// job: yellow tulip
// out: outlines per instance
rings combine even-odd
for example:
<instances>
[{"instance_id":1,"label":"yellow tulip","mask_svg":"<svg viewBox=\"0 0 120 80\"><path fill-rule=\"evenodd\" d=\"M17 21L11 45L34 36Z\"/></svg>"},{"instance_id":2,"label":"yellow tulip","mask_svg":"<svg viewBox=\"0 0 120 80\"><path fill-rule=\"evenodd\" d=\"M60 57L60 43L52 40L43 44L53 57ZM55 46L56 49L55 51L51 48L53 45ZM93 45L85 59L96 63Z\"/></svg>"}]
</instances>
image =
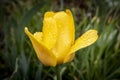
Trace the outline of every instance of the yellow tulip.
<instances>
[{"instance_id":1,"label":"yellow tulip","mask_svg":"<svg viewBox=\"0 0 120 80\"><path fill-rule=\"evenodd\" d=\"M88 46L92 44L96 41L98 37L97 32L96 30L89 30L86 32L80 37L75 41L75 37L74 22L73 17L71 11L67 9L66 11L54 12L46 12L44 16L43 25L43 27L42 32L35 32L34 34L30 33L27 27L25 27L25 33L27 34L31 41L34 49L37 54L37 56L42 63L47 66L55 66L59 64L61 64L72 61L75 55L75 51L79 50L80 49Z\"/></svg>"}]
</instances>

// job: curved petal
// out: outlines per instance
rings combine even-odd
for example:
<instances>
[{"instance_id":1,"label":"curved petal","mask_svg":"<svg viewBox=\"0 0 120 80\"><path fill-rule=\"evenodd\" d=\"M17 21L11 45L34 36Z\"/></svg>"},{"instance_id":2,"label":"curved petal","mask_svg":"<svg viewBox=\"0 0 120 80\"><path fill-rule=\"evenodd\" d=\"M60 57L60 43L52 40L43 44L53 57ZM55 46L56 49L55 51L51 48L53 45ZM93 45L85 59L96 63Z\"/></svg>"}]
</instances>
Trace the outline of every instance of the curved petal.
<instances>
[{"instance_id":1,"label":"curved petal","mask_svg":"<svg viewBox=\"0 0 120 80\"><path fill-rule=\"evenodd\" d=\"M72 13L71 14L70 10L66 10L66 12L63 11L55 13L56 14L52 17L55 19L59 32L58 30L58 38L54 49L53 50L54 53L56 53L58 61L58 65L59 63L63 63L63 61L65 57L66 53L68 53L68 52L70 48L72 44L73 46L74 40L74 31L75 33L74 28L74 23Z\"/></svg>"},{"instance_id":2,"label":"curved petal","mask_svg":"<svg viewBox=\"0 0 120 80\"><path fill-rule=\"evenodd\" d=\"M67 55L65 58L63 63L71 62L74 58L75 54L76 53L72 53L72 54Z\"/></svg>"},{"instance_id":3,"label":"curved petal","mask_svg":"<svg viewBox=\"0 0 120 80\"><path fill-rule=\"evenodd\" d=\"M46 12L44 16L44 18L48 18L53 17L55 13L51 11L50 12Z\"/></svg>"},{"instance_id":4,"label":"curved petal","mask_svg":"<svg viewBox=\"0 0 120 80\"><path fill-rule=\"evenodd\" d=\"M98 39L98 35L96 30L89 30L85 33L75 41L75 43L71 48L70 53L74 53L76 51L80 49L88 46L92 44Z\"/></svg>"},{"instance_id":5,"label":"curved petal","mask_svg":"<svg viewBox=\"0 0 120 80\"><path fill-rule=\"evenodd\" d=\"M36 32L35 31L34 36L38 41L42 41L43 36L42 32Z\"/></svg>"},{"instance_id":6,"label":"curved petal","mask_svg":"<svg viewBox=\"0 0 120 80\"><path fill-rule=\"evenodd\" d=\"M58 29L55 20L51 17L48 18L48 16L47 16L47 18L45 17L43 22L43 41L44 43L47 46L48 49L52 49L56 42L57 39L57 36L58 36ZM48 14L47 14L48 15Z\"/></svg>"},{"instance_id":7,"label":"curved petal","mask_svg":"<svg viewBox=\"0 0 120 80\"><path fill-rule=\"evenodd\" d=\"M90 30L85 33L74 42L76 43L72 46L70 51L68 55L65 57L64 62L64 63L69 62L73 59L75 55L75 51L79 50L80 49L88 46L94 43L98 38L97 31L95 30Z\"/></svg>"},{"instance_id":8,"label":"curved petal","mask_svg":"<svg viewBox=\"0 0 120 80\"><path fill-rule=\"evenodd\" d=\"M47 66L56 66L56 62L57 62L56 58L53 53L44 46L40 40L39 42L37 38L36 40L36 37L31 34L28 30L29 29L25 28L25 32L28 36L30 39L37 54L37 56L42 63Z\"/></svg>"}]
</instances>

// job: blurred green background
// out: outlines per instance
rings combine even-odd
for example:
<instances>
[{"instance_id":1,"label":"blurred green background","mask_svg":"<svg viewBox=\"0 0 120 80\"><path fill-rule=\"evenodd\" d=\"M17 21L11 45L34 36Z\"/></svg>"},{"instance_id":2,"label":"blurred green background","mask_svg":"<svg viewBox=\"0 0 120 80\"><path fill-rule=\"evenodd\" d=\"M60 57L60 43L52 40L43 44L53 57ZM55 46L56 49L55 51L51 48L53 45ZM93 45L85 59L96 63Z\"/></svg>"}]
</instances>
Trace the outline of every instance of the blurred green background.
<instances>
[{"instance_id":1,"label":"blurred green background","mask_svg":"<svg viewBox=\"0 0 120 80\"><path fill-rule=\"evenodd\" d=\"M37 31L41 31L43 22L44 14L47 11L57 11L69 9L72 11L74 17L75 27L76 38L82 34L86 31L90 29L94 29L98 30L99 34L99 38L96 43L86 48L80 50L76 52L76 56L72 62L61 65L61 69L60 72L62 76L62 80L120 80L120 0L0 0L0 80L56 80L56 76L55 69L52 67L47 67L41 64L41 63L38 59L35 52L29 39L25 34L24 31L24 27L27 26L30 30L33 33Z\"/></svg>"}]
</instances>

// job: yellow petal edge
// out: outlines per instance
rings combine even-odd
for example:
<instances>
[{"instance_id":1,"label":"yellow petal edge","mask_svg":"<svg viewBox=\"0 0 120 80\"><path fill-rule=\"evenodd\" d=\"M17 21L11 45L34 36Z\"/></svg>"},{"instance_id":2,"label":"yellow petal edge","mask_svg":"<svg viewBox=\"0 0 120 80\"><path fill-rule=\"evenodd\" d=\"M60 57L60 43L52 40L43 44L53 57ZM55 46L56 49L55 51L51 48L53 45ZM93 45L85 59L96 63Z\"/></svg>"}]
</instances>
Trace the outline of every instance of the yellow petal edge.
<instances>
[{"instance_id":1,"label":"yellow petal edge","mask_svg":"<svg viewBox=\"0 0 120 80\"><path fill-rule=\"evenodd\" d=\"M80 37L75 41L75 43L72 47L70 53L74 53L76 51L80 49L88 46L92 44L98 39L98 35L96 30L89 30L86 32Z\"/></svg>"},{"instance_id":2,"label":"yellow petal edge","mask_svg":"<svg viewBox=\"0 0 120 80\"><path fill-rule=\"evenodd\" d=\"M44 46L42 42L38 41L34 36L35 35L33 35L29 32L27 27L25 27L25 32L28 36L30 39L37 54L37 56L42 63L47 66L56 66L57 62L57 60L55 56L49 49Z\"/></svg>"},{"instance_id":3,"label":"yellow petal edge","mask_svg":"<svg viewBox=\"0 0 120 80\"><path fill-rule=\"evenodd\" d=\"M64 63L71 61L74 56L75 52L76 51L82 48L84 48L92 44L98 39L98 35L96 30L89 30L86 32L80 37L76 40L74 45L72 46L70 51L68 55L66 57L64 61Z\"/></svg>"}]
</instances>

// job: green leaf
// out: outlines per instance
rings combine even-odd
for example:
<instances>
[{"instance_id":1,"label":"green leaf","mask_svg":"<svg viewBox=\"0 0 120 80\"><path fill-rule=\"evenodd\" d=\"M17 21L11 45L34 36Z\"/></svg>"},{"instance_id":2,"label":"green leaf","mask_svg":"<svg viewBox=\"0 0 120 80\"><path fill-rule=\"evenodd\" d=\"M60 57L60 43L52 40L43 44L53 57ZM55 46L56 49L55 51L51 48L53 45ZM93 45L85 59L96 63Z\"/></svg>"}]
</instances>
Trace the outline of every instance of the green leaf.
<instances>
[{"instance_id":1,"label":"green leaf","mask_svg":"<svg viewBox=\"0 0 120 80\"><path fill-rule=\"evenodd\" d=\"M22 27L26 26L31 20L33 17L37 12L45 3L43 0L42 2L41 2L36 5L31 9L24 14L20 22L21 26Z\"/></svg>"}]
</instances>

